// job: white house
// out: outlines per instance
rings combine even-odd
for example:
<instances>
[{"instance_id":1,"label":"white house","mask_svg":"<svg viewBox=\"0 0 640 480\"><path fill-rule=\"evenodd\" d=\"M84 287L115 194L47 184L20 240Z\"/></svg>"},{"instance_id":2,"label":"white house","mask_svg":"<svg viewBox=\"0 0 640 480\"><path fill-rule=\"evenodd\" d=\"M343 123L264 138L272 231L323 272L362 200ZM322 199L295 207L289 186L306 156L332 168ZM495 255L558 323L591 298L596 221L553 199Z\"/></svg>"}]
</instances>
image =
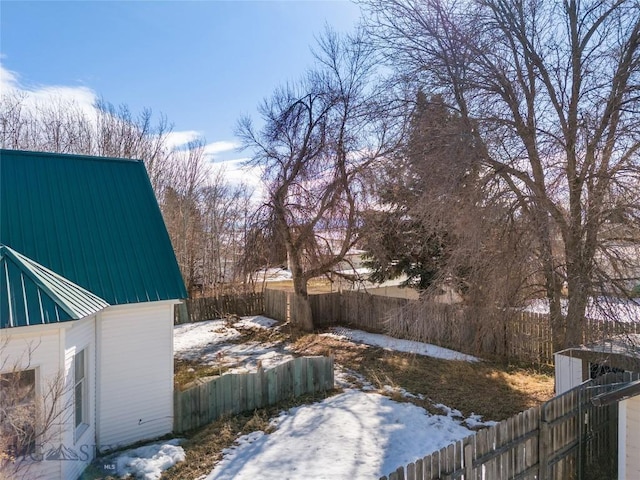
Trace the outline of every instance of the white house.
<instances>
[{"instance_id":1,"label":"white house","mask_svg":"<svg viewBox=\"0 0 640 480\"><path fill-rule=\"evenodd\" d=\"M9 426L7 417L0 417L0 440L14 458L0 458L0 469L20 468L11 474L19 478L76 479L99 452L167 434L173 427L173 354L172 333L174 304L187 296L171 244L143 163L139 161L70 155L0 150L0 387L0 403L8 412L29 411L34 423L17 434ZM8 394L10 386L19 387L12 400Z\"/></svg>"}]
</instances>

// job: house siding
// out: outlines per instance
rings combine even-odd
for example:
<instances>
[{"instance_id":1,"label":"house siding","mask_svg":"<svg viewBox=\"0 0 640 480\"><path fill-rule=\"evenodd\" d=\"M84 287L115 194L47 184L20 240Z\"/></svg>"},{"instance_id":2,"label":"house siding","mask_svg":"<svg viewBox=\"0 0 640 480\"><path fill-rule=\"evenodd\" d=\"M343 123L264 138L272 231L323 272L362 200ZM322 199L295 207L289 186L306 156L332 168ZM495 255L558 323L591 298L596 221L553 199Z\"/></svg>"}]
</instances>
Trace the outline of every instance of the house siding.
<instances>
[{"instance_id":1,"label":"house siding","mask_svg":"<svg viewBox=\"0 0 640 480\"><path fill-rule=\"evenodd\" d=\"M105 451L142 440L158 437L172 431L173 417L173 308L174 302L153 302L149 303L111 307L99 314L97 326L98 382L97 402L98 420L97 438L100 451Z\"/></svg>"},{"instance_id":2,"label":"house siding","mask_svg":"<svg viewBox=\"0 0 640 480\"><path fill-rule=\"evenodd\" d=\"M96 349L95 344L95 327L96 323L95 316L71 323L73 324L66 332L65 353L65 374L69 403L72 407L65 419L64 438L63 445L74 451L78 456L78 461L62 461L63 478L76 480L95 457L96 446L95 431L96 422L95 405L96 398L95 393L96 380L95 373L96 369L95 364ZM74 388L75 384L74 367L74 355L84 349L86 350L86 376L85 380L88 396L87 427L76 439L74 409Z\"/></svg>"},{"instance_id":3,"label":"house siding","mask_svg":"<svg viewBox=\"0 0 640 480\"><path fill-rule=\"evenodd\" d=\"M640 457L637 452L640 452L640 397L637 396L620 402L619 407L619 444L618 454L619 473L618 478L621 480L636 480L640 478Z\"/></svg>"},{"instance_id":4,"label":"house siding","mask_svg":"<svg viewBox=\"0 0 640 480\"><path fill-rule=\"evenodd\" d=\"M555 392L557 396L569 390L582 383L584 378L583 365L582 359L574 358L560 354L555 354Z\"/></svg>"},{"instance_id":5,"label":"house siding","mask_svg":"<svg viewBox=\"0 0 640 480\"><path fill-rule=\"evenodd\" d=\"M36 326L0 330L0 350L2 354L2 360L0 364L0 374L18 370L36 369L36 397L41 398L47 394L47 386L56 379L62 369L62 351L64 347L65 330L57 325L53 328L48 328ZM44 478L51 479L62 478L61 465L59 461L35 461L25 467L25 478ZM46 454L51 448L56 448L60 442L60 427L53 426L47 433L44 444L40 453Z\"/></svg>"}]
</instances>

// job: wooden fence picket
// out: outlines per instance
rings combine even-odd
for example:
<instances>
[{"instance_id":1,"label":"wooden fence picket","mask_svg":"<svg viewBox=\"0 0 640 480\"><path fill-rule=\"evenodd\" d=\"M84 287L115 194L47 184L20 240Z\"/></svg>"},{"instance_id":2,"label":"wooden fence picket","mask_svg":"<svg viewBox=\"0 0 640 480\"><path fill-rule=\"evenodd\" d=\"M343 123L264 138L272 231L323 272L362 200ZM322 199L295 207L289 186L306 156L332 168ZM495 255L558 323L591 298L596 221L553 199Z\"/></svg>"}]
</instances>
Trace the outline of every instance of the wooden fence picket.
<instances>
[{"instance_id":1,"label":"wooden fence picket","mask_svg":"<svg viewBox=\"0 0 640 480\"><path fill-rule=\"evenodd\" d=\"M520 413L494 426L480 430L473 435L440 449L405 467L398 468L388 478L399 478L406 470L407 479L416 472L416 478L431 480L451 478L470 480L483 479L518 480L557 480L575 477L578 470L599 464L615 455L615 440L610 441L617 431L617 417L614 409L607 407L596 407L591 402L592 396L614 388L618 382L640 379L640 374L609 373L554 398L542 405ZM588 432L582 429L583 418L589 418ZM418 476L417 471L422 471L422 477Z\"/></svg>"},{"instance_id":2,"label":"wooden fence picket","mask_svg":"<svg viewBox=\"0 0 640 480\"><path fill-rule=\"evenodd\" d=\"M235 414L277 403L283 400L309 393L316 393L334 389L334 376L333 357L299 357L267 370L260 368L254 373L226 374L207 381L197 381L195 385L183 391L176 389L174 393L174 432L181 433L205 425L226 414Z\"/></svg>"}]
</instances>

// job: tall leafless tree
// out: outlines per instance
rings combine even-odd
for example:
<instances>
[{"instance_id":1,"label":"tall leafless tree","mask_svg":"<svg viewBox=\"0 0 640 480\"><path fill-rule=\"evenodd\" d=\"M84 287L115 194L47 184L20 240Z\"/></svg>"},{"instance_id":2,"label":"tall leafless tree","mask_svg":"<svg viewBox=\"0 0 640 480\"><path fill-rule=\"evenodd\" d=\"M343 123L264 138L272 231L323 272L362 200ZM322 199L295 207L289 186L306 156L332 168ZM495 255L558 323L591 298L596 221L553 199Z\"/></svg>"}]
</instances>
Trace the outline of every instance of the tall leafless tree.
<instances>
[{"instance_id":1,"label":"tall leafless tree","mask_svg":"<svg viewBox=\"0 0 640 480\"><path fill-rule=\"evenodd\" d=\"M242 266L249 225L249 219L255 208L252 200L253 190L245 184L235 184L228 181L225 175L225 170L221 169L210 177L210 181L203 191L203 220L204 224L203 261L204 284L211 291L215 293L221 293L226 290L244 288L246 278Z\"/></svg>"},{"instance_id":2,"label":"tall leafless tree","mask_svg":"<svg viewBox=\"0 0 640 480\"><path fill-rule=\"evenodd\" d=\"M364 0L369 15L370 39L386 53L391 65L404 76L432 93L439 93L467 123L467 131L485 147L480 159L486 173L495 176L508 191L535 244L534 253L540 264L544 293L549 302L556 349L581 343L585 311L590 299L602 294L604 287L622 292L623 288L603 265L602 258L614 258L621 245L637 243L639 166L640 134L640 4L634 0L537 0L466 0L458 2L443 0ZM566 312L561 304L563 285L567 288ZM626 229L615 225L623 217Z\"/></svg>"},{"instance_id":3,"label":"tall leafless tree","mask_svg":"<svg viewBox=\"0 0 640 480\"><path fill-rule=\"evenodd\" d=\"M275 235L275 241L285 246L294 286L295 308L293 319L301 328L309 330L314 326L307 295L307 282L312 278L329 272L341 262L358 237L359 215L365 193L361 180L365 170L385 151L389 138L389 129L373 111L376 92L370 78L375 66L371 50L357 37L347 38L328 31L319 39L315 67L299 83L287 85L279 89L259 107L264 125L258 132L248 118L241 120L238 129L244 146L253 152L253 163L263 166L268 199L265 206Z\"/></svg>"}]
</instances>

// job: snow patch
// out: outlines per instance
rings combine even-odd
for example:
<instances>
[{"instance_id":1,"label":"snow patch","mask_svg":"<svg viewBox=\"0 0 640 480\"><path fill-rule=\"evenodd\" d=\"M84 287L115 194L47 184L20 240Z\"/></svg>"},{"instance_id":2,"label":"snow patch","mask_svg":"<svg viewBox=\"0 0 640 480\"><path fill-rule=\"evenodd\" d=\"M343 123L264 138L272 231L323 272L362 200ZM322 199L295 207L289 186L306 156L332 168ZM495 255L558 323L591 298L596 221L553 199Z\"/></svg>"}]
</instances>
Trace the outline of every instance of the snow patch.
<instances>
[{"instance_id":1,"label":"snow patch","mask_svg":"<svg viewBox=\"0 0 640 480\"><path fill-rule=\"evenodd\" d=\"M314 404L294 408L281 414L275 421L276 430L270 434L256 432L238 439L233 448L226 450L223 458L205 480L242 480L247 479L275 480L304 478L323 479L350 478L377 478L473 433L451 417L429 414L423 409L410 403L399 403L379 394L351 390Z\"/></svg>"},{"instance_id":2,"label":"snow patch","mask_svg":"<svg viewBox=\"0 0 640 480\"><path fill-rule=\"evenodd\" d=\"M277 321L263 316L243 317L232 324L225 320L214 320L178 325L174 326L174 354L177 359L196 361L201 364L217 366L230 373L256 372L259 364L264 368L270 368L290 360L293 356L284 352L280 344L273 342L256 342L230 343L241 338L241 329L266 329L273 328Z\"/></svg>"},{"instance_id":3,"label":"snow patch","mask_svg":"<svg viewBox=\"0 0 640 480\"><path fill-rule=\"evenodd\" d=\"M122 452L113 458L118 476L123 477L131 476L134 478L144 480L155 480L159 479L163 471L172 467L177 463L185 460L185 454L184 450L180 445L182 439L174 439L166 442L151 444Z\"/></svg>"},{"instance_id":4,"label":"snow patch","mask_svg":"<svg viewBox=\"0 0 640 480\"><path fill-rule=\"evenodd\" d=\"M410 340L398 339L385 335L369 333L363 331L339 327L331 328L331 333L322 335L334 336L335 338L346 339L355 342L383 348L389 350L417 354L430 357L448 360L457 360L471 362L479 362L479 358L441 347L425 343Z\"/></svg>"}]
</instances>

